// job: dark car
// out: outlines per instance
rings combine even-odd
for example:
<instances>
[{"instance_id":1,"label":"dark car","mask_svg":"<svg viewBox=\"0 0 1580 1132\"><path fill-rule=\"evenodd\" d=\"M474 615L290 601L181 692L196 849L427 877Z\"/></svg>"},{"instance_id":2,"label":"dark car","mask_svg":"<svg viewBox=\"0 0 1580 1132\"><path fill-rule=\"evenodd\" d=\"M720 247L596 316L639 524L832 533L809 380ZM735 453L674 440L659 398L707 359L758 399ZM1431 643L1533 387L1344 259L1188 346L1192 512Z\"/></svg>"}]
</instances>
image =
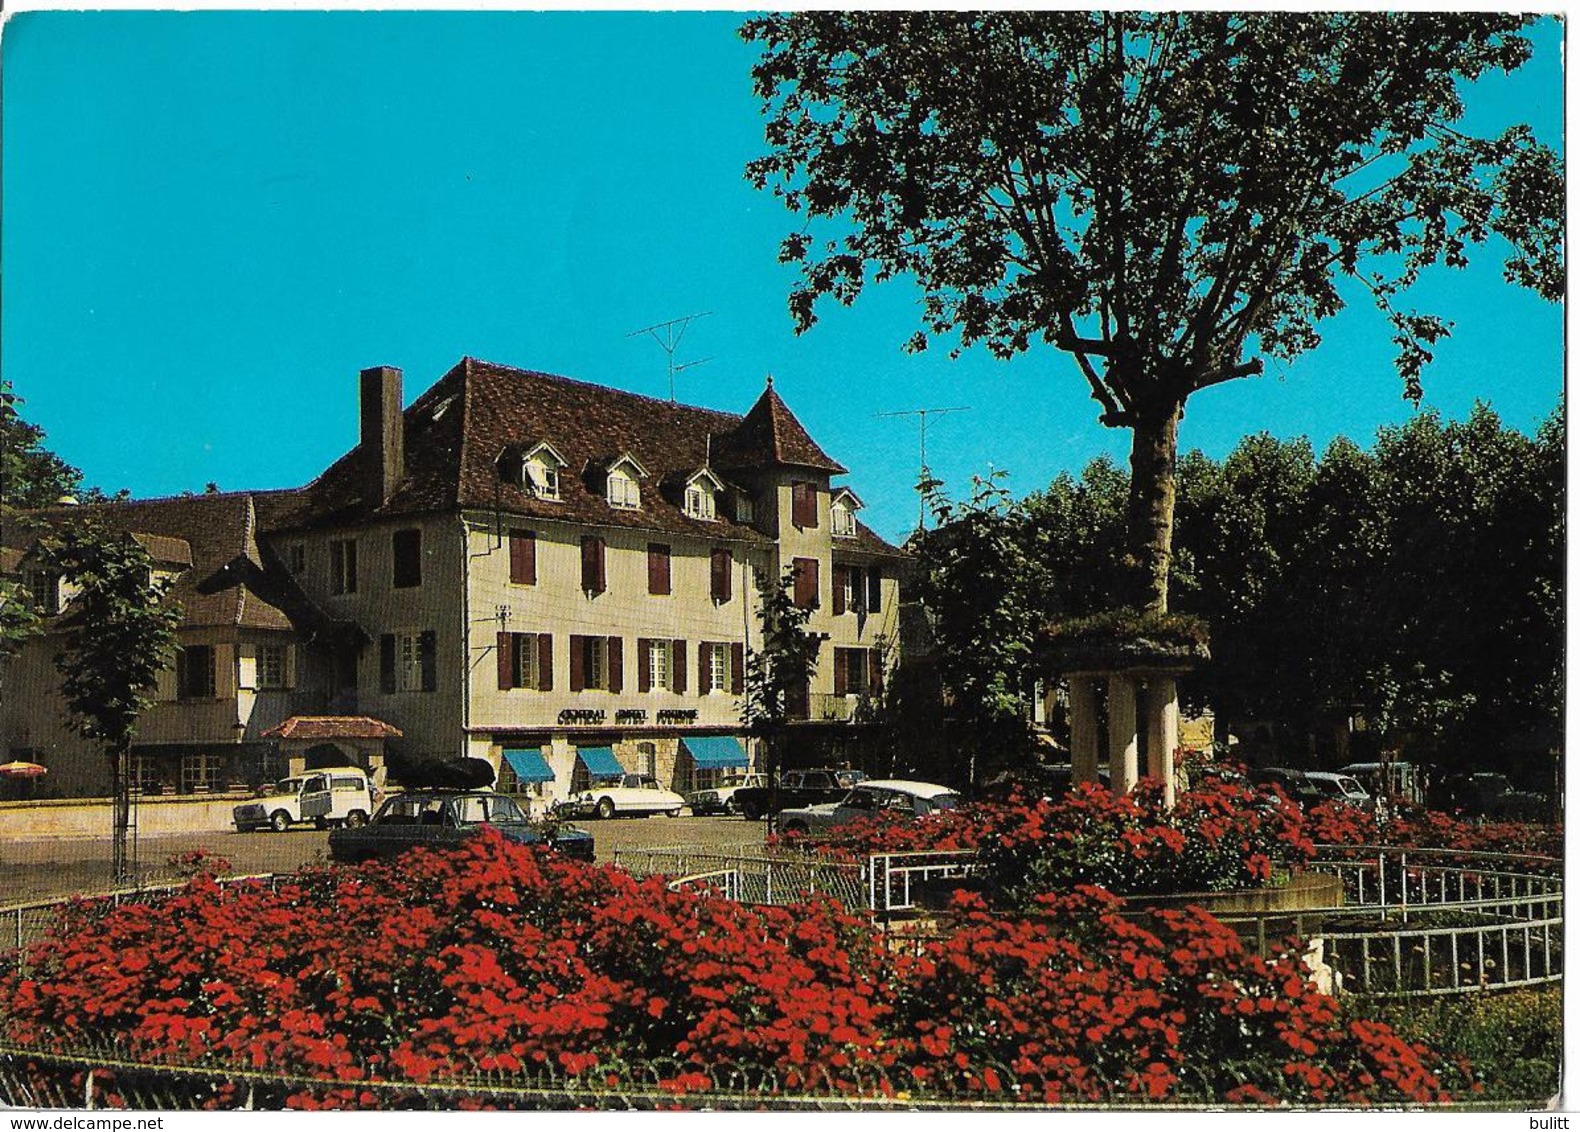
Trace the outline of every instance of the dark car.
<instances>
[{"instance_id":1,"label":"dark car","mask_svg":"<svg viewBox=\"0 0 1580 1132\"><path fill-rule=\"evenodd\" d=\"M570 857L590 861L595 857L593 835L565 823L532 822L513 798L489 791L427 791L409 791L389 798L366 826L331 830L329 841L331 859L348 863L396 855L413 846L456 844L486 826L521 844L546 845Z\"/></svg>"},{"instance_id":2,"label":"dark car","mask_svg":"<svg viewBox=\"0 0 1580 1132\"><path fill-rule=\"evenodd\" d=\"M816 768L786 771L781 777L778 789L777 809L788 809L842 800L851 788L866 778L862 772L848 769ZM734 795L735 806L746 818L756 820L768 815L773 810L771 787L765 785L738 789Z\"/></svg>"}]
</instances>

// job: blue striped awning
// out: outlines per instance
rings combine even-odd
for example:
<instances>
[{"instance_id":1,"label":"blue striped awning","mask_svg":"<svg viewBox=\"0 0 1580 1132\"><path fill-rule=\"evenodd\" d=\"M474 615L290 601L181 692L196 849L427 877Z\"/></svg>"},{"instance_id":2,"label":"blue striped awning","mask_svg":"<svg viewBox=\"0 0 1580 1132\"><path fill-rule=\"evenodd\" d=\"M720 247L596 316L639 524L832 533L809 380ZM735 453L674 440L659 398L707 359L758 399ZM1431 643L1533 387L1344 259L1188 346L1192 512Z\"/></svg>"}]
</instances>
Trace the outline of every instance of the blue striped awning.
<instances>
[{"instance_id":1,"label":"blue striped awning","mask_svg":"<svg viewBox=\"0 0 1580 1132\"><path fill-rule=\"evenodd\" d=\"M683 741L697 767L707 769L744 768L749 765L749 760L738 739L727 736L714 737L685 737Z\"/></svg>"},{"instance_id":2,"label":"blue striped awning","mask_svg":"<svg viewBox=\"0 0 1580 1132\"><path fill-rule=\"evenodd\" d=\"M503 753L503 757L515 774L519 781L529 783L540 783L554 780L555 775L538 749L505 749Z\"/></svg>"},{"instance_id":3,"label":"blue striped awning","mask_svg":"<svg viewBox=\"0 0 1580 1132\"><path fill-rule=\"evenodd\" d=\"M626 772L614 755L611 747L603 747L586 747L578 748L578 755L591 776L595 778L621 776Z\"/></svg>"}]
</instances>

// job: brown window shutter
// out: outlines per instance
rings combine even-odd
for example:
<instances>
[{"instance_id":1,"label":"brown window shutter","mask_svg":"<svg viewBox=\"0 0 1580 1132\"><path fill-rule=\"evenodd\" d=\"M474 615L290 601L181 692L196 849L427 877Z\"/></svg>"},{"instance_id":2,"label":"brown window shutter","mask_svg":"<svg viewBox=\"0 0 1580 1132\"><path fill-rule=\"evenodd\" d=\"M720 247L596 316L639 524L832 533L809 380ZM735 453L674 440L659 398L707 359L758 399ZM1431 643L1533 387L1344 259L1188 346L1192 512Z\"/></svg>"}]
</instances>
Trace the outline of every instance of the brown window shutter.
<instances>
[{"instance_id":1,"label":"brown window shutter","mask_svg":"<svg viewBox=\"0 0 1580 1132\"><path fill-rule=\"evenodd\" d=\"M638 682L637 692L646 693L651 690L652 683L651 647L652 643L651 639L637 638Z\"/></svg>"},{"instance_id":2,"label":"brown window shutter","mask_svg":"<svg viewBox=\"0 0 1580 1132\"><path fill-rule=\"evenodd\" d=\"M527 530L512 530L509 535L510 543L510 580L512 584L536 585L536 539L535 532Z\"/></svg>"},{"instance_id":3,"label":"brown window shutter","mask_svg":"<svg viewBox=\"0 0 1580 1132\"><path fill-rule=\"evenodd\" d=\"M732 589L733 555L728 548L719 548L712 551L711 562L711 596L715 602L724 603L731 599Z\"/></svg>"},{"instance_id":4,"label":"brown window shutter","mask_svg":"<svg viewBox=\"0 0 1580 1132\"><path fill-rule=\"evenodd\" d=\"M623 670L622 637L612 636L608 638L607 655L609 672L608 687L609 692L617 693L623 691Z\"/></svg>"},{"instance_id":5,"label":"brown window shutter","mask_svg":"<svg viewBox=\"0 0 1580 1132\"><path fill-rule=\"evenodd\" d=\"M680 639L672 642L671 669L672 691L683 694L686 690L686 640Z\"/></svg>"},{"instance_id":6,"label":"brown window shutter","mask_svg":"<svg viewBox=\"0 0 1580 1132\"><path fill-rule=\"evenodd\" d=\"M818 571L818 560L809 558L795 558L793 562L794 568L794 584L793 601L799 608L810 609L817 607L819 596Z\"/></svg>"},{"instance_id":7,"label":"brown window shutter","mask_svg":"<svg viewBox=\"0 0 1580 1132\"><path fill-rule=\"evenodd\" d=\"M868 651L869 671L869 693L875 697L880 696L883 690L884 670L884 663L882 653L876 648Z\"/></svg>"},{"instance_id":8,"label":"brown window shutter","mask_svg":"<svg viewBox=\"0 0 1580 1132\"><path fill-rule=\"evenodd\" d=\"M850 650L837 647L834 652L833 691L834 696L845 696L848 691L848 663Z\"/></svg>"},{"instance_id":9,"label":"brown window shutter","mask_svg":"<svg viewBox=\"0 0 1580 1132\"><path fill-rule=\"evenodd\" d=\"M818 525L817 489L814 483L803 481L794 481L792 485L792 524L801 529L815 529Z\"/></svg>"},{"instance_id":10,"label":"brown window shutter","mask_svg":"<svg viewBox=\"0 0 1580 1132\"><path fill-rule=\"evenodd\" d=\"M436 632L429 630L421 633L419 637L419 654L421 669L422 691L437 691Z\"/></svg>"},{"instance_id":11,"label":"brown window shutter","mask_svg":"<svg viewBox=\"0 0 1580 1132\"><path fill-rule=\"evenodd\" d=\"M552 691L554 687L553 676L553 642L552 635L547 632L537 635L539 691Z\"/></svg>"},{"instance_id":12,"label":"brown window shutter","mask_svg":"<svg viewBox=\"0 0 1580 1132\"><path fill-rule=\"evenodd\" d=\"M706 695L710 689L711 650L714 646L709 642L699 642L698 649L698 680L697 695Z\"/></svg>"},{"instance_id":13,"label":"brown window shutter","mask_svg":"<svg viewBox=\"0 0 1580 1132\"><path fill-rule=\"evenodd\" d=\"M585 656L585 637L578 635L570 635L570 662L569 691L578 692L584 690L585 682L584 676Z\"/></svg>"},{"instance_id":14,"label":"brown window shutter","mask_svg":"<svg viewBox=\"0 0 1580 1132\"><path fill-rule=\"evenodd\" d=\"M515 674L514 652L515 636L507 632L498 632L496 637L498 689L506 690L515 686L514 678Z\"/></svg>"},{"instance_id":15,"label":"brown window shutter","mask_svg":"<svg viewBox=\"0 0 1580 1132\"><path fill-rule=\"evenodd\" d=\"M874 566L867 571L867 597L866 608L868 613L873 614L881 612L881 586L882 576L878 567Z\"/></svg>"},{"instance_id":16,"label":"brown window shutter","mask_svg":"<svg viewBox=\"0 0 1580 1132\"><path fill-rule=\"evenodd\" d=\"M648 593L655 595L667 595L671 593L671 547L665 544L650 543L648 547Z\"/></svg>"},{"instance_id":17,"label":"brown window shutter","mask_svg":"<svg viewBox=\"0 0 1580 1132\"><path fill-rule=\"evenodd\" d=\"M832 570L832 613L836 616L845 614L847 607L846 602L845 587L850 574L850 567L836 564Z\"/></svg>"},{"instance_id":18,"label":"brown window shutter","mask_svg":"<svg viewBox=\"0 0 1580 1132\"><path fill-rule=\"evenodd\" d=\"M596 536L584 536L581 541L582 551L582 588L589 594L602 594L606 587L605 581L604 540Z\"/></svg>"},{"instance_id":19,"label":"brown window shutter","mask_svg":"<svg viewBox=\"0 0 1580 1132\"><path fill-rule=\"evenodd\" d=\"M740 695L744 693L744 646L740 643L732 643L731 648L732 655L731 664L731 694Z\"/></svg>"}]
</instances>

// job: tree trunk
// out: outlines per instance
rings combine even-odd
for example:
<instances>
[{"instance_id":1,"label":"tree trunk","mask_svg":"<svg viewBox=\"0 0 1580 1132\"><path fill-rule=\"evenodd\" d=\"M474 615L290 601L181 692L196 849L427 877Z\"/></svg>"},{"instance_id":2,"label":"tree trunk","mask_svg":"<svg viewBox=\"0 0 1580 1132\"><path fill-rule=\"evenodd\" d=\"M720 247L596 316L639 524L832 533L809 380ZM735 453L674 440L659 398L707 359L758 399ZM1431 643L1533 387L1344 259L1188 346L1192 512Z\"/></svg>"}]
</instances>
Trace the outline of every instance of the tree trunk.
<instances>
[{"instance_id":1,"label":"tree trunk","mask_svg":"<svg viewBox=\"0 0 1580 1132\"><path fill-rule=\"evenodd\" d=\"M114 887L120 887L132 879L127 847L130 818L130 793L129 752L125 747L117 746L110 751L113 796L112 839L112 882Z\"/></svg>"},{"instance_id":2,"label":"tree trunk","mask_svg":"<svg viewBox=\"0 0 1580 1132\"><path fill-rule=\"evenodd\" d=\"M1132 442L1130 491L1128 500L1127 535L1132 582L1131 601L1144 610L1162 612L1168 609L1168 586L1171 567L1173 523L1175 506L1178 427L1183 405L1175 401L1160 405L1143 407L1136 410Z\"/></svg>"}]
</instances>

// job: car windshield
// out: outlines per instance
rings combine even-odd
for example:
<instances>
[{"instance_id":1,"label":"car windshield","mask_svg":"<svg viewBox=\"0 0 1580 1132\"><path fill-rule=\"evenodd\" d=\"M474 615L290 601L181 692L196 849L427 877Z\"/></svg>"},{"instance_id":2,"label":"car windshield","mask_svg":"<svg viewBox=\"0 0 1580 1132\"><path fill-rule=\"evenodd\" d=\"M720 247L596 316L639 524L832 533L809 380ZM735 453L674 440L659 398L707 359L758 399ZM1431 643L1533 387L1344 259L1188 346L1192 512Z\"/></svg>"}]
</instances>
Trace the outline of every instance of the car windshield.
<instances>
[{"instance_id":1,"label":"car windshield","mask_svg":"<svg viewBox=\"0 0 1580 1132\"><path fill-rule=\"evenodd\" d=\"M278 782L274 787L274 791L279 794L296 794L301 785L301 779L297 778L287 778Z\"/></svg>"},{"instance_id":2,"label":"car windshield","mask_svg":"<svg viewBox=\"0 0 1580 1132\"><path fill-rule=\"evenodd\" d=\"M865 780L866 776L862 771L845 770L836 772L836 778L839 784L848 787Z\"/></svg>"},{"instance_id":3,"label":"car windshield","mask_svg":"<svg viewBox=\"0 0 1580 1132\"><path fill-rule=\"evenodd\" d=\"M527 819L515 801L505 795L466 795L454 799L452 808L461 825L488 824L524 824Z\"/></svg>"},{"instance_id":4,"label":"car windshield","mask_svg":"<svg viewBox=\"0 0 1580 1132\"><path fill-rule=\"evenodd\" d=\"M1350 795L1360 795L1365 793L1359 782L1352 778L1345 777L1339 779L1337 783L1339 789L1342 793Z\"/></svg>"},{"instance_id":5,"label":"car windshield","mask_svg":"<svg viewBox=\"0 0 1580 1132\"><path fill-rule=\"evenodd\" d=\"M933 797L926 800L929 807L933 810L952 810L958 807L961 799L959 795L954 793L945 793Z\"/></svg>"}]
</instances>

